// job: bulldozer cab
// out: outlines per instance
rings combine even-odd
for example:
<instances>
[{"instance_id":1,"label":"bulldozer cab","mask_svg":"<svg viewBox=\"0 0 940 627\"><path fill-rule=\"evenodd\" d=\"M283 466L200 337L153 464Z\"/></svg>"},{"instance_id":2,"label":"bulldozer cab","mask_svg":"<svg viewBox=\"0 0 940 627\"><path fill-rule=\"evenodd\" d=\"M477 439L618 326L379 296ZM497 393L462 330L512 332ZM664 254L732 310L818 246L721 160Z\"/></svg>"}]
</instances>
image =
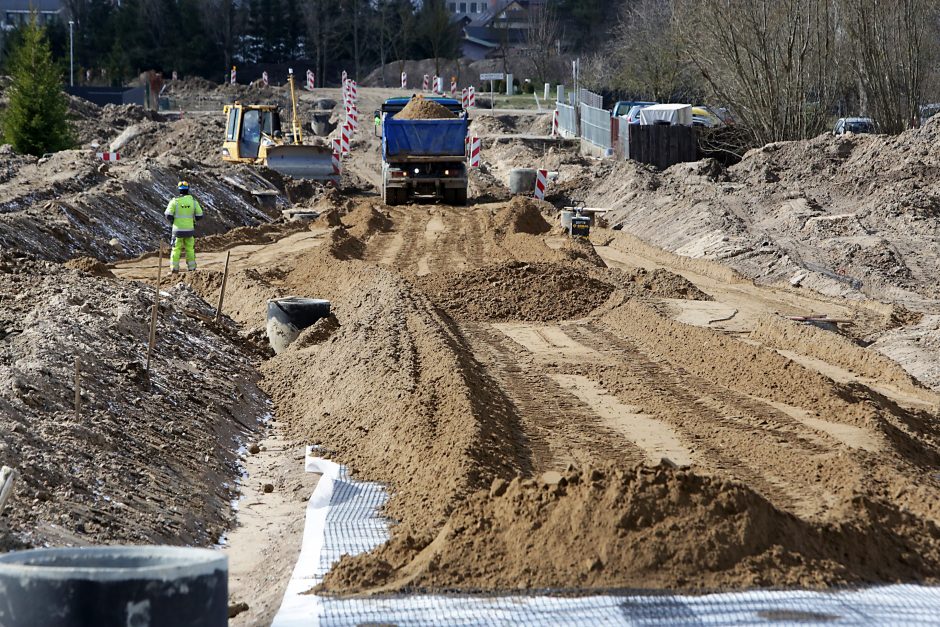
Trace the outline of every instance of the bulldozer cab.
<instances>
[{"instance_id":1,"label":"bulldozer cab","mask_svg":"<svg viewBox=\"0 0 940 627\"><path fill-rule=\"evenodd\" d=\"M265 136L271 141L280 136L281 132L278 108L273 105L261 105L249 106L236 103L225 108L227 119L225 145L223 151L223 159L236 161L245 160L253 160L258 158L262 141Z\"/></svg>"},{"instance_id":2,"label":"bulldozer cab","mask_svg":"<svg viewBox=\"0 0 940 627\"><path fill-rule=\"evenodd\" d=\"M222 147L222 160L230 162L249 163L266 166L280 173L293 177L333 182L339 185L339 174L333 163L331 146L304 144L299 123L295 114L289 133L282 133L279 107L273 104L253 105L236 103L224 106L225 124L225 135ZM296 111L291 77L292 110Z\"/></svg>"}]
</instances>

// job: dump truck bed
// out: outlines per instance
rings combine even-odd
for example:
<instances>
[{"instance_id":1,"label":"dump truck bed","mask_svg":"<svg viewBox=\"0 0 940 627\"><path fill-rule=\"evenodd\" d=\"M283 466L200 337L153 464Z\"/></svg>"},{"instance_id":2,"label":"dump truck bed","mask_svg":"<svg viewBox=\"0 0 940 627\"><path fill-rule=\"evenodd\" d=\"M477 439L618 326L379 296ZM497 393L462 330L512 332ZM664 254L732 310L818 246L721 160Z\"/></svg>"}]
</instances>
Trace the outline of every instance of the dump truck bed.
<instances>
[{"instance_id":1,"label":"dump truck bed","mask_svg":"<svg viewBox=\"0 0 940 627\"><path fill-rule=\"evenodd\" d=\"M407 160L411 158L425 159L436 158L463 158L465 154L465 142L469 123L467 119L412 120L399 120L387 116L383 125L383 156L386 161Z\"/></svg>"}]
</instances>

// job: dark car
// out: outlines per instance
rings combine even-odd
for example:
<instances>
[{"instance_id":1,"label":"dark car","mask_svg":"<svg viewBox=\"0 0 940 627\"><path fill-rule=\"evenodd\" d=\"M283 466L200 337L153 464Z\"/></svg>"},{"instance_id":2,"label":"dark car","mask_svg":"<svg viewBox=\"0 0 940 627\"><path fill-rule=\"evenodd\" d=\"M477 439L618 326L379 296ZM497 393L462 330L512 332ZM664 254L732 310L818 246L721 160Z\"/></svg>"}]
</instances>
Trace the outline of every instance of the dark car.
<instances>
[{"instance_id":1,"label":"dark car","mask_svg":"<svg viewBox=\"0 0 940 627\"><path fill-rule=\"evenodd\" d=\"M849 117L847 118L840 118L836 123L833 129L833 135L842 135L846 133L877 133L874 121L870 118L864 117Z\"/></svg>"}]
</instances>

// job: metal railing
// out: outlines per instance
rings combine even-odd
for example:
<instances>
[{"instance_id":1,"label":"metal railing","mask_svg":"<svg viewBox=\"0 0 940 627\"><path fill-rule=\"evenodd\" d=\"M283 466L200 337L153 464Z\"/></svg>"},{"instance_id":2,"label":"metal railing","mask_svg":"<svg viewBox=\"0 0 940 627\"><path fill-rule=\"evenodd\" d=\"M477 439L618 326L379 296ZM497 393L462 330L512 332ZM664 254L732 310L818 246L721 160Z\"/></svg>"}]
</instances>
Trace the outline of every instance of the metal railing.
<instances>
[{"instance_id":1,"label":"metal railing","mask_svg":"<svg viewBox=\"0 0 940 627\"><path fill-rule=\"evenodd\" d=\"M559 132L563 137L572 138L578 137L578 128L577 111L575 107L556 102L556 107L559 113Z\"/></svg>"},{"instance_id":2,"label":"metal railing","mask_svg":"<svg viewBox=\"0 0 940 627\"><path fill-rule=\"evenodd\" d=\"M595 107L582 103L580 107L581 111L581 136L596 146L605 149L611 148L611 113L605 109Z\"/></svg>"},{"instance_id":3,"label":"metal railing","mask_svg":"<svg viewBox=\"0 0 940 627\"><path fill-rule=\"evenodd\" d=\"M599 94L583 88L580 88L579 101L581 104L585 104L594 108L601 109L603 108L603 97Z\"/></svg>"}]
</instances>

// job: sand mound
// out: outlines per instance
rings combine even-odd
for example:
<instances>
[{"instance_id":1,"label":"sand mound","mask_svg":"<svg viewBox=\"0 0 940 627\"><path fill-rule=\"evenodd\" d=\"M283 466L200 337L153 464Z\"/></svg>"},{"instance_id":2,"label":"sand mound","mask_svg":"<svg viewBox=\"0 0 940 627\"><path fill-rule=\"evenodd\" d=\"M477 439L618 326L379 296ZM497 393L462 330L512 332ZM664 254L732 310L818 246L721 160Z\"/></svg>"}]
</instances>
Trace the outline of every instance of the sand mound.
<instances>
[{"instance_id":1,"label":"sand mound","mask_svg":"<svg viewBox=\"0 0 940 627\"><path fill-rule=\"evenodd\" d=\"M348 213L342 217L342 222L347 228L350 234L354 237L361 239L365 239L377 232L386 231L392 228L392 223L387 214L379 210L378 207L369 203L363 203L355 207Z\"/></svg>"},{"instance_id":2,"label":"sand mound","mask_svg":"<svg viewBox=\"0 0 940 627\"><path fill-rule=\"evenodd\" d=\"M430 275L418 280L421 287L452 317L463 320L488 321L521 320L544 321L581 318L605 302L614 290L614 286L589 276L581 269L554 263L514 261L488 266L467 272L441 275Z\"/></svg>"},{"instance_id":3,"label":"sand mound","mask_svg":"<svg viewBox=\"0 0 940 627\"><path fill-rule=\"evenodd\" d=\"M490 222L490 230L495 238L516 233L523 233L533 235L541 235L551 231L551 226L542 213L538 201L522 196L514 196L508 205L494 214Z\"/></svg>"},{"instance_id":4,"label":"sand mound","mask_svg":"<svg viewBox=\"0 0 940 627\"><path fill-rule=\"evenodd\" d=\"M892 517L910 532L931 533L932 526L878 508L861 498L852 504L861 517L856 525L812 525L777 509L745 485L666 466L625 468L604 465L589 469L546 473L541 480L495 480L489 491L476 493L454 514L431 544L401 534L375 554L342 561L328 576L323 587L348 591L364 587L460 589L605 588L718 588L733 585L821 586L912 578L934 580L940 572L940 552L913 533L908 537L875 538L880 519Z\"/></svg>"},{"instance_id":5,"label":"sand mound","mask_svg":"<svg viewBox=\"0 0 940 627\"><path fill-rule=\"evenodd\" d=\"M450 110L436 102L426 99L419 95L411 99L409 102L400 112L395 115L395 119L416 120L443 119L451 119L456 117Z\"/></svg>"},{"instance_id":6,"label":"sand mound","mask_svg":"<svg viewBox=\"0 0 940 627\"><path fill-rule=\"evenodd\" d=\"M393 496L387 511L409 528L422 529L439 525L458 499L489 484L493 476L511 477L525 469L514 411L505 396L486 374L454 327L414 288L390 271L356 261L338 262L301 267L285 279L296 294L330 299L339 325L325 342L284 352L264 364L265 383L291 436L324 446L334 459L349 464L360 477L389 481Z\"/></svg>"},{"instance_id":7,"label":"sand mound","mask_svg":"<svg viewBox=\"0 0 940 627\"><path fill-rule=\"evenodd\" d=\"M111 272L107 265L97 259L90 257L80 257L67 261L64 265L70 268L82 271L95 276L107 278L114 278L115 275Z\"/></svg>"}]
</instances>

